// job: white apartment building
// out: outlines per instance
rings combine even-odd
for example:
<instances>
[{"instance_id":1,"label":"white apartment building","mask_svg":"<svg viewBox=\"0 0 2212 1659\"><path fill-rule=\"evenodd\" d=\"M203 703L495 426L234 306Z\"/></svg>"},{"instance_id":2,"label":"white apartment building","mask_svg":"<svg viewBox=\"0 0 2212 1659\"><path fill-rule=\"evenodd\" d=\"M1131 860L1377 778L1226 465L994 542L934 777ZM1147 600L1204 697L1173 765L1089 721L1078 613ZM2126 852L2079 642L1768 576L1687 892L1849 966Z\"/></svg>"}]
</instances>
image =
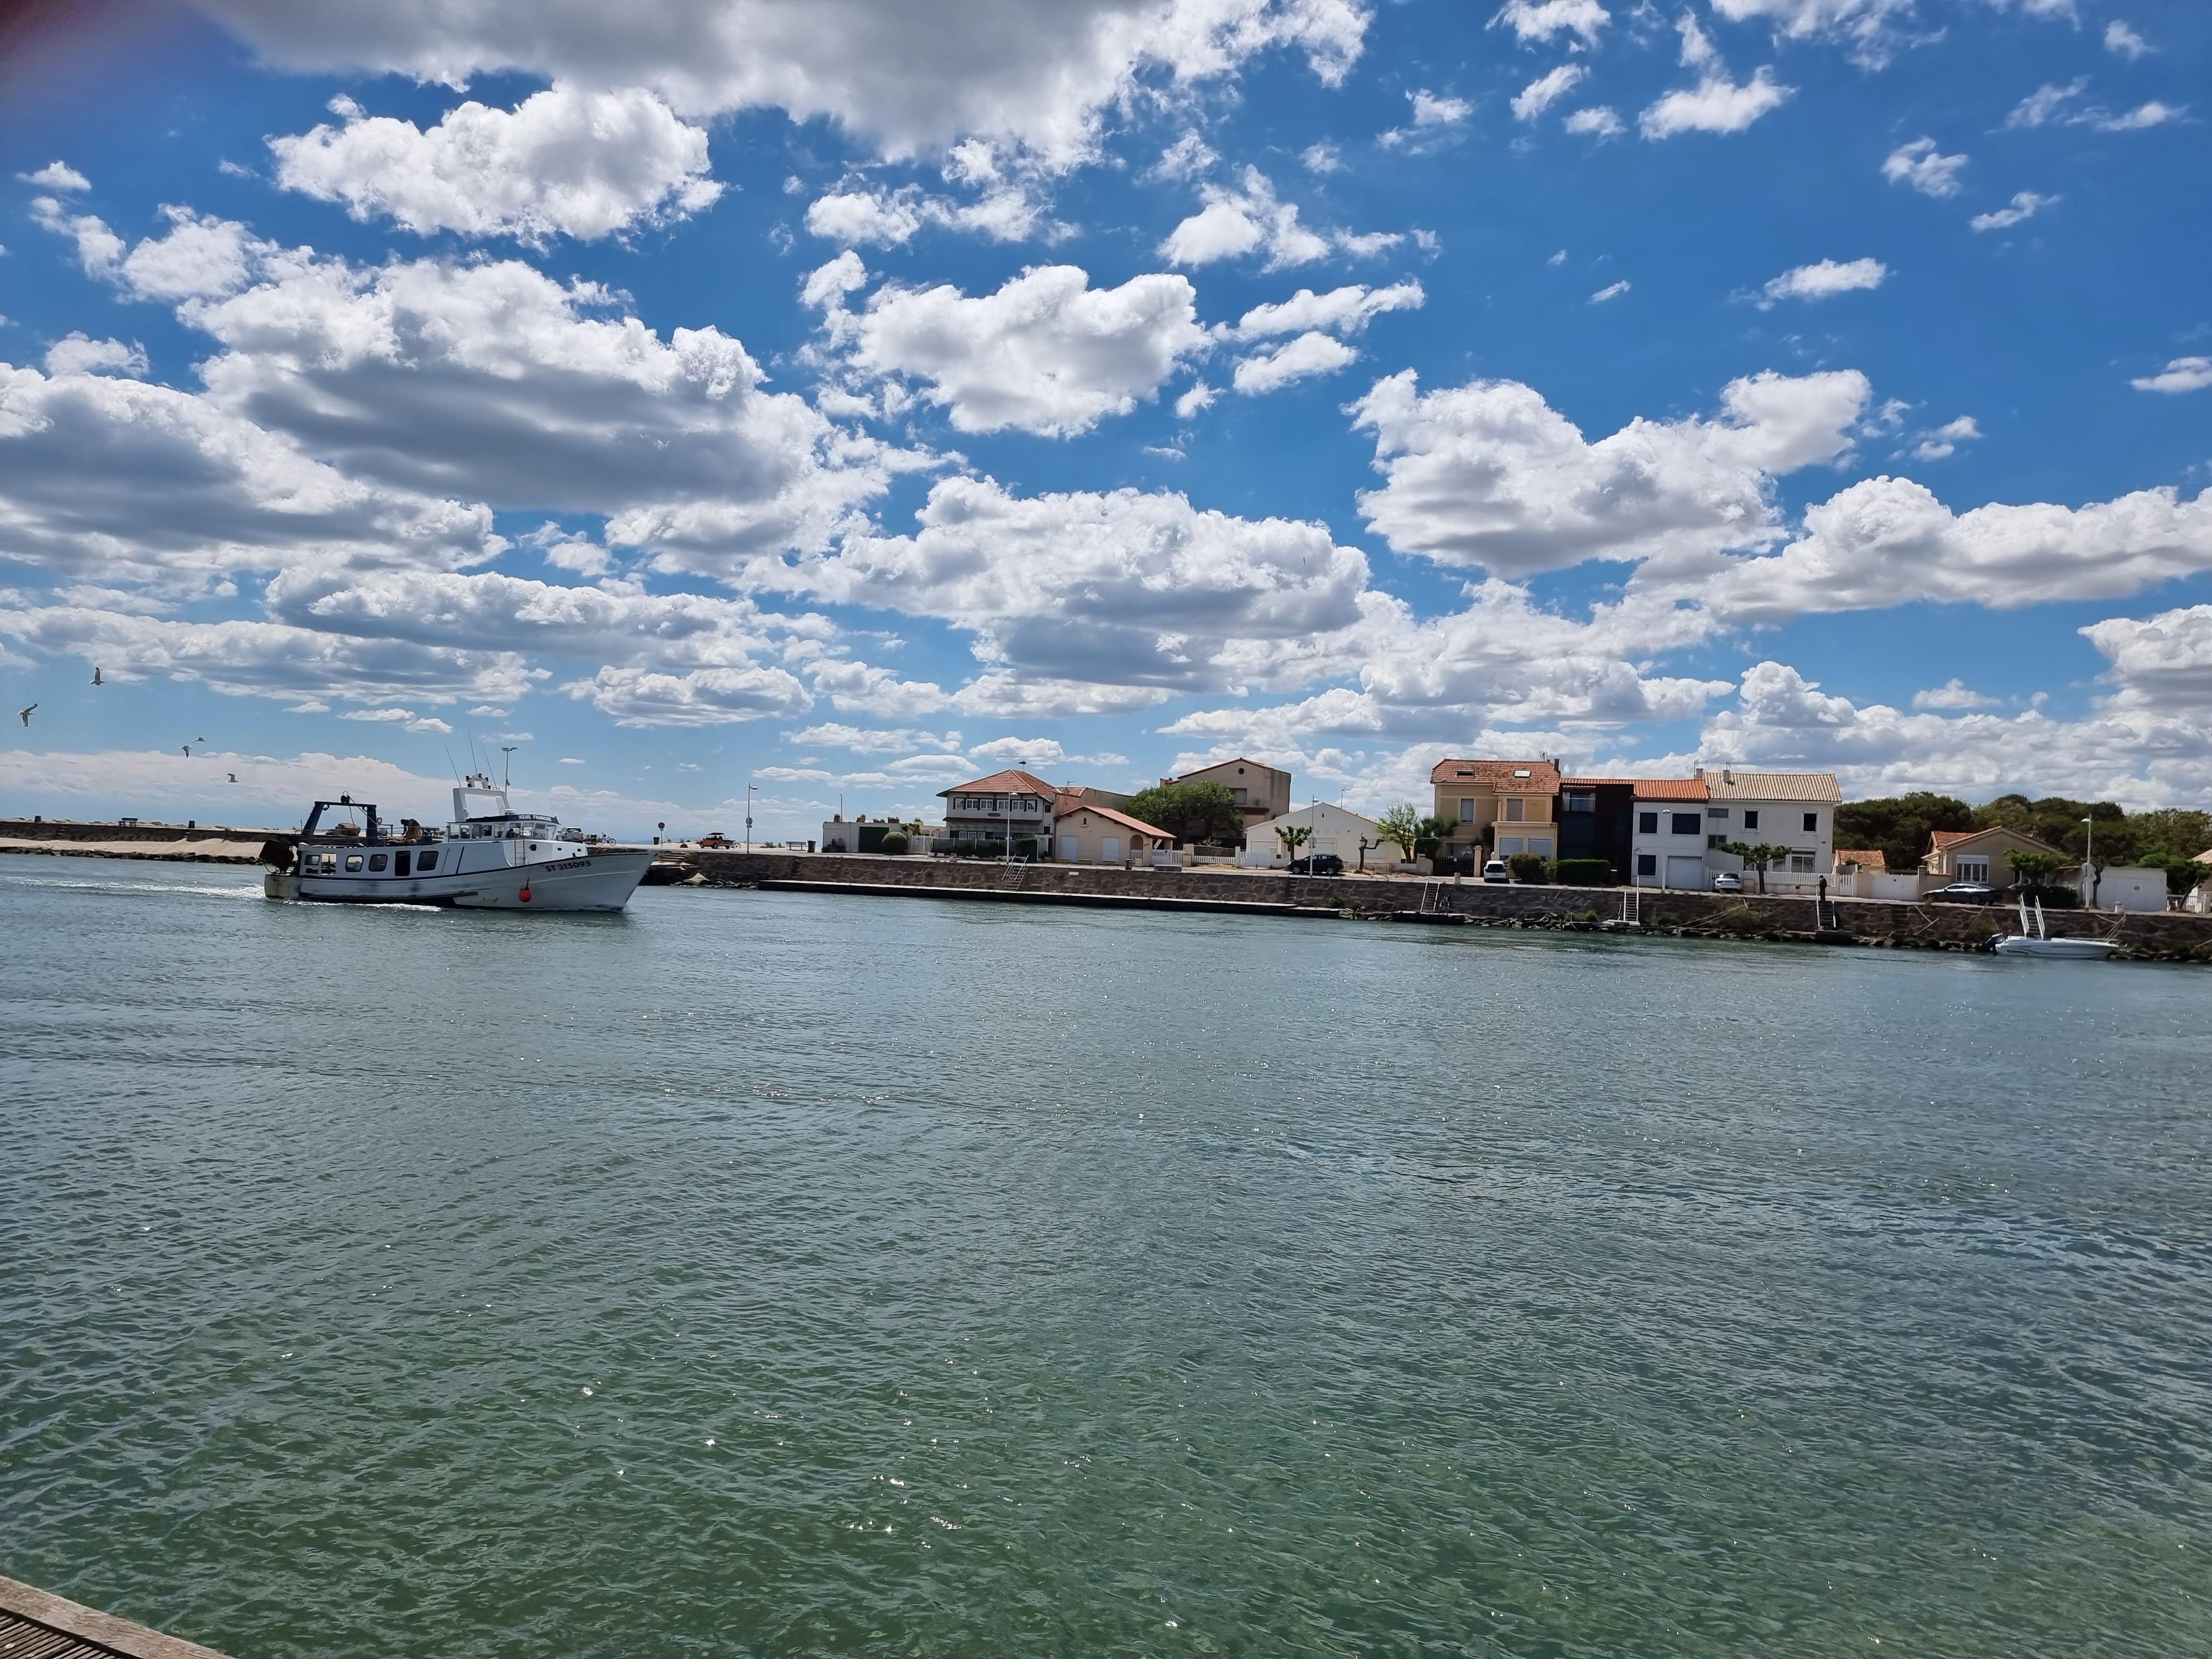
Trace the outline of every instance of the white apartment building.
<instances>
[{"instance_id":1,"label":"white apartment building","mask_svg":"<svg viewBox=\"0 0 2212 1659\"><path fill-rule=\"evenodd\" d=\"M1638 780L1635 786L1632 878L1638 885L1681 890L1709 889L1713 875L1744 871L1741 858L1719 850L1727 843L1764 845L1788 849L1765 877L1768 890L1811 888L1832 871L1839 787L1832 774L1757 773L1732 769L1699 769L1691 779Z\"/></svg>"},{"instance_id":2,"label":"white apartment building","mask_svg":"<svg viewBox=\"0 0 2212 1659\"><path fill-rule=\"evenodd\" d=\"M1784 860L1767 871L1767 889L1811 887L1832 870L1836 812L1842 799L1834 775L1765 773L1723 769L1698 773L1707 788L1706 822L1711 871L1742 871L1741 859L1717 850L1723 842L1763 844L1789 848Z\"/></svg>"}]
</instances>

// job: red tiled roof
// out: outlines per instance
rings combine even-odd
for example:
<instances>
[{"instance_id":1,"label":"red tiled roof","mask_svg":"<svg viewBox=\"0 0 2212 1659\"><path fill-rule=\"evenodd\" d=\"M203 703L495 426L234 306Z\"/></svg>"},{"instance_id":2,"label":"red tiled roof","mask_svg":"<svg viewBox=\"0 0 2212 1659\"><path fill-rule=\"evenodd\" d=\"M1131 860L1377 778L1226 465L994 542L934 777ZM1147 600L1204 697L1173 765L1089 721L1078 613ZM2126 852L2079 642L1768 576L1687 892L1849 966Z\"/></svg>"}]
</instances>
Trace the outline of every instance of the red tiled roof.
<instances>
[{"instance_id":1,"label":"red tiled roof","mask_svg":"<svg viewBox=\"0 0 2212 1659\"><path fill-rule=\"evenodd\" d=\"M1886 872L1886 856L1880 849L1837 849L1832 857L1838 868L1849 864L1856 864L1871 871Z\"/></svg>"},{"instance_id":2,"label":"red tiled roof","mask_svg":"<svg viewBox=\"0 0 2212 1659\"><path fill-rule=\"evenodd\" d=\"M1639 799L1703 802L1710 798L1705 780L1692 777L1688 779L1643 779L1635 781L1635 797Z\"/></svg>"},{"instance_id":3,"label":"red tiled roof","mask_svg":"<svg viewBox=\"0 0 2212 1659\"><path fill-rule=\"evenodd\" d=\"M1547 760L1474 760L1446 758L1431 769L1431 784L1468 783L1491 787L1495 793L1553 794L1561 782L1557 765Z\"/></svg>"},{"instance_id":4,"label":"red tiled roof","mask_svg":"<svg viewBox=\"0 0 2212 1659\"><path fill-rule=\"evenodd\" d=\"M1048 802L1054 799L1058 793L1054 787L1033 775L1018 769L1010 769L939 792L941 798L963 793L1029 793L1040 796Z\"/></svg>"}]
</instances>

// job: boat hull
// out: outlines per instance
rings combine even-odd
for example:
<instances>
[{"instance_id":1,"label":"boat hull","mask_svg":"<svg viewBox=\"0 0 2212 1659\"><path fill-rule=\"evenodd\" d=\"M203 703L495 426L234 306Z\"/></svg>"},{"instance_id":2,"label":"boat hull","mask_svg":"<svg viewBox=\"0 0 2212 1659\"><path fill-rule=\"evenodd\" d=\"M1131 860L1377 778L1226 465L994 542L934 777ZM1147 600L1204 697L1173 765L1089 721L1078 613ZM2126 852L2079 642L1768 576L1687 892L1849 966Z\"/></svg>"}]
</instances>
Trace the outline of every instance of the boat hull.
<instances>
[{"instance_id":1,"label":"boat hull","mask_svg":"<svg viewBox=\"0 0 2212 1659\"><path fill-rule=\"evenodd\" d=\"M1998 954L2052 959L2100 960L2109 958L2118 948L2118 945L2108 941L2067 938L2039 938L2023 936L2008 936L1996 941L1992 948Z\"/></svg>"},{"instance_id":2,"label":"boat hull","mask_svg":"<svg viewBox=\"0 0 2212 1659\"><path fill-rule=\"evenodd\" d=\"M536 912L606 912L623 909L653 860L650 849L592 854L580 858L422 877L313 875L272 872L264 876L264 895L274 899L309 902L408 904Z\"/></svg>"}]
</instances>

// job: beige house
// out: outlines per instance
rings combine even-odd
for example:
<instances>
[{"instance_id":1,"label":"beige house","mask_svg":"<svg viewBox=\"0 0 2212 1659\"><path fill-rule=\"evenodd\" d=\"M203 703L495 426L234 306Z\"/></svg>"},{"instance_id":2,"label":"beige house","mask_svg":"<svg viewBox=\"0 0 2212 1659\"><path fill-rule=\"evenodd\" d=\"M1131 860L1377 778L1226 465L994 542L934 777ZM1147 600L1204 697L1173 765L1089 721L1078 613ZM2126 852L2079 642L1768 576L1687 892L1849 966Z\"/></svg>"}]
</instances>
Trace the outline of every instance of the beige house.
<instances>
[{"instance_id":1,"label":"beige house","mask_svg":"<svg viewBox=\"0 0 2212 1659\"><path fill-rule=\"evenodd\" d=\"M1176 839L1168 832L1115 808L1079 797L1062 797L1055 814L1053 852L1058 862L1118 865L1149 865L1155 852L1172 851Z\"/></svg>"},{"instance_id":2,"label":"beige house","mask_svg":"<svg viewBox=\"0 0 2212 1659\"><path fill-rule=\"evenodd\" d=\"M1923 858L1921 873L1926 886L1937 886L1961 881L1980 882L1999 889L2011 884L2012 877L2005 854L2014 852L2063 859L2060 850L2023 833L1999 826L1972 831L1931 831L1929 849Z\"/></svg>"},{"instance_id":3,"label":"beige house","mask_svg":"<svg viewBox=\"0 0 2212 1659\"><path fill-rule=\"evenodd\" d=\"M1550 759L1498 761L1447 758L1432 769L1431 781L1435 793L1435 814L1455 826L1445 849L1447 857L1474 856L1487 849L1501 858L1528 852L1550 860L1558 854L1557 827L1553 811L1561 784L1558 764Z\"/></svg>"},{"instance_id":4,"label":"beige house","mask_svg":"<svg viewBox=\"0 0 2212 1659\"><path fill-rule=\"evenodd\" d=\"M1255 826L1281 817L1291 811L1292 775L1289 772L1241 757L1161 781L1164 785L1200 782L1218 782L1230 790L1242 812L1247 836Z\"/></svg>"}]
</instances>

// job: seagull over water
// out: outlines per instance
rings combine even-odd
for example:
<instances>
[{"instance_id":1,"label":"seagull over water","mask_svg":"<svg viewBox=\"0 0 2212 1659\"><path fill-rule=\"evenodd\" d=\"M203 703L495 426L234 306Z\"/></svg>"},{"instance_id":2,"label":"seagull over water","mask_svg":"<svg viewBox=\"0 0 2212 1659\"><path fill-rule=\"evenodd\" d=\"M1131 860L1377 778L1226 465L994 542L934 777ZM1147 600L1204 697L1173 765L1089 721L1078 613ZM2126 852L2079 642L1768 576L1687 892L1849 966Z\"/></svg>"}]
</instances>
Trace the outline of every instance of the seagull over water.
<instances>
[{"instance_id":1,"label":"seagull over water","mask_svg":"<svg viewBox=\"0 0 2212 1659\"><path fill-rule=\"evenodd\" d=\"M23 726L27 728L30 723L30 717L39 705L35 702L18 711Z\"/></svg>"}]
</instances>

